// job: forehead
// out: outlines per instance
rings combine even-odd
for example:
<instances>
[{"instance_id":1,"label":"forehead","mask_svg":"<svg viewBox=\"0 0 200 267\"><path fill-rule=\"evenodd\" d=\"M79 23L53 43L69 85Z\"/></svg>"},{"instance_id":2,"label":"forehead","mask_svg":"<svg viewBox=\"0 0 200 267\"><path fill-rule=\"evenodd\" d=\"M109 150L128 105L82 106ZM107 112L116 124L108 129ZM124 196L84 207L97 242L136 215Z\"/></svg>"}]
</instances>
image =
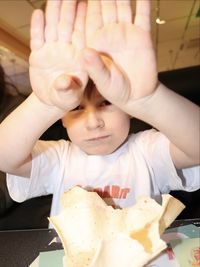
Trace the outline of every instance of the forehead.
<instances>
[{"instance_id":1,"label":"forehead","mask_svg":"<svg viewBox=\"0 0 200 267\"><path fill-rule=\"evenodd\" d=\"M95 85L91 79L90 78L84 92L83 97L84 100L93 100L99 98L97 99L101 98L105 98L102 96L101 95L97 89L96 85Z\"/></svg>"}]
</instances>

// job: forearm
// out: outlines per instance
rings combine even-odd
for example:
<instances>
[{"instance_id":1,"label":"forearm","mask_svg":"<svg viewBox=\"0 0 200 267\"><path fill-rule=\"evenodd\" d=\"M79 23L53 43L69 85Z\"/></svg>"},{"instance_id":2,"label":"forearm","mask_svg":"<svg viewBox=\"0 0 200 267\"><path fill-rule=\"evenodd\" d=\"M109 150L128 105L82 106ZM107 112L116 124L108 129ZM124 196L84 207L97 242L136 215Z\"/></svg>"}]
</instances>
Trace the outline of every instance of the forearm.
<instances>
[{"instance_id":1,"label":"forearm","mask_svg":"<svg viewBox=\"0 0 200 267\"><path fill-rule=\"evenodd\" d=\"M24 102L3 121L0 125L0 168L2 171L9 172L13 173L15 169L19 168L21 165L25 164L28 159L30 159L31 152L36 142L44 131L50 126L58 119L63 116L64 112L52 106L49 106L43 103L32 93Z\"/></svg>"},{"instance_id":2,"label":"forearm","mask_svg":"<svg viewBox=\"0 0 200 267\"><path fill-rule=\"evenodd\" d=\"M200 135L200 111L199 107L181 96L168 89L163 85L159 84L157 89L154 94L138 101L136 103L131 111L131 115L150 124L157 129L167 136L171 143L173 144L186 155L191 158L194 163L198 163L199 159Z\"/></svg>"}]
</instances>

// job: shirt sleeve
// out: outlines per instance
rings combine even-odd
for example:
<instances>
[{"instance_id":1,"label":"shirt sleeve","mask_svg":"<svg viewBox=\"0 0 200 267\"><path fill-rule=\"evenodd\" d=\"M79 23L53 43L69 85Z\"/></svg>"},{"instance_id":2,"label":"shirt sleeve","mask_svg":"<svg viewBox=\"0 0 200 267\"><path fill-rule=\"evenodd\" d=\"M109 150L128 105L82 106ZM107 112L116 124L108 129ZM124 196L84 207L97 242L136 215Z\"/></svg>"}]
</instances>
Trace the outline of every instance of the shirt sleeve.
<instances>
[{"instance_id":1,"label":"shirt sleeve","mask_svg":"<svg viewBox=\"0 0 200 267\"><path fill-rule=\"evenodd\" d=\"M30 178L21 177L12 175L7 173L7 184L10 195L14 200L18 202L22 202L28 199L39 196L45 195L52 194L56 187L60 184L59 180L61 176L60 174L62 170L62 166L61 165L63 152L68 144L69 143L63 140L57 141L43 141L39 140L36 144L32 152L32 165L31 174Z\"/></svg>"},{"instance_id":2,"label":"shirt sleeve","mask_svg":"<svg viewBox=\"0 0 200 267\"><path fill-rule=\"evenodd\" d=\"M179 170L176 169L171 158L169 146L170 142L163 134L153 129L154 130L148 130L143 132L138 139L138 143L143 154L150 169L152 180L152 185L155 192L163 193L168 193L172 190L177 190L194 191L199 189L200 185L199 181L200 177L200 166L197 166L185 169Z\"/></svg>"}]
</instances>

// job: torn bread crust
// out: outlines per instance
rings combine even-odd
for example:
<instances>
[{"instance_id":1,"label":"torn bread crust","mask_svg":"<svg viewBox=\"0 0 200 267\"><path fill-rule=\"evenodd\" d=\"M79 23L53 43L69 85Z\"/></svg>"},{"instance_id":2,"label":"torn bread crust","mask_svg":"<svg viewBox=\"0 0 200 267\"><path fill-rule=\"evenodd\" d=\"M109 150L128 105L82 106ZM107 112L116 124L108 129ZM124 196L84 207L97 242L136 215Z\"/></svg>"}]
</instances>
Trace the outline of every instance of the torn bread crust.
<instances>
[{"instance_id":1,"label":"torn bread crust","mask_svg":"<svg viewBox=\"0 0 200 267\"><path fill-rule=\"evenodd\" d=\"M173 221L180 213L184 209L184 205L178 200L167 194L162 196L162 206L152 199L148 197L142 197L138 199L136 205L122 209L114 209L106 204L96 193L87 191L79 187L75 187L64 194L61 201L63 207L60 215L48 218L57 232L62 242L64 248L65 254L63 261L64 266L69 267L139 267L143 266L166 248L166 243L159 238L163 232Z\"/></svg>"}]
</instances>

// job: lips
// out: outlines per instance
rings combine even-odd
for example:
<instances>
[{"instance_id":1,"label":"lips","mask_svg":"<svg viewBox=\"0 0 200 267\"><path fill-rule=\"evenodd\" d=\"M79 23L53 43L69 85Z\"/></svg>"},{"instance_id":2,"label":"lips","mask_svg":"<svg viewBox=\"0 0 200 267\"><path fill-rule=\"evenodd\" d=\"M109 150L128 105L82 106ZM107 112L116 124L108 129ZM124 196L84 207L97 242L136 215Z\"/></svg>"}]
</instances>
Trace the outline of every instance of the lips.
<instances>
[{"instance_id":1,"label":"lips","mask_svg":"<svg viewBox=\"0 0 200 267\"><path fill-rule=\"evenodd\" d=\"M110 135L106 135L102 136L99 136L88 139L86 140L90 142L95 141L100 141L108 138L109 136Z\"/></svg>"}]
</instances>

